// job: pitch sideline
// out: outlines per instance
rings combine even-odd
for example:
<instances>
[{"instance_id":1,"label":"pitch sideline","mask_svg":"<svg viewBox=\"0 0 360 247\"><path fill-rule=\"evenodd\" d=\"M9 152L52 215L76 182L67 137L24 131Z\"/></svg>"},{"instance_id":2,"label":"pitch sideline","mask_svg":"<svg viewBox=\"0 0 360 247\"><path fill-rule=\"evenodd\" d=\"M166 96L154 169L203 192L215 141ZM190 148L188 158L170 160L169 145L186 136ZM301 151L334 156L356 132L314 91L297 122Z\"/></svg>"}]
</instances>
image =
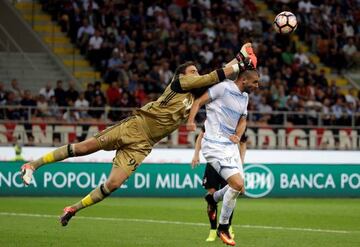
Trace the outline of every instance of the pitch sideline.
<instances>
[{"instance_id":1,"label":"pitch sideline","mask_svg":"<svg viewBox=\"0 0 360 247\"><path fill-rule=\"evenodd\" d=\"M162 220L142 219L115 218L99 217L83 216L76 216L75 219L93 220L104 221L117 221L138 222L145 223L168 224L180 225L199 226L208 226L208 224L202 223L189 222L171 221ZM250 225L232 225L235 227L241 228L260 229L277 230L292 231L313 232L328 233L347 234L352 233L356 233L357 231L340 230L320 229L306 228L290 227L272 226ZM26 217L49 218L57 218L60 217L56 215L38 214L20 213L6 212L0 212L0 216L5 216Z\"/></svg>"}]
</instances>

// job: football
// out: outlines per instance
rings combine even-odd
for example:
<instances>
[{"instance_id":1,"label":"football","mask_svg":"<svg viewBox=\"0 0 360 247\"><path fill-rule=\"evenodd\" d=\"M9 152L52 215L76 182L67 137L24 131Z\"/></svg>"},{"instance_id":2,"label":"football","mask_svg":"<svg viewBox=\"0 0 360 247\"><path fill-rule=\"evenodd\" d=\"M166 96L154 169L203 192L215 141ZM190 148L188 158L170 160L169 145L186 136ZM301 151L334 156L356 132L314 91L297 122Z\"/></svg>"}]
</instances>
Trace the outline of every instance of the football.
<instances>
[{"instance_id":1,"label":"football","mask_svg":"<svg viewBox=\"0 0 360 247\"><path fill-rule=\"evenodd\" d=\"M297 21L296 17L293 13L286 11L279 13L275 18L273 24L273 26L276 32L278 33L285 34L289 34L295 31L297 27Z\"/></svg>"}]
</instances>

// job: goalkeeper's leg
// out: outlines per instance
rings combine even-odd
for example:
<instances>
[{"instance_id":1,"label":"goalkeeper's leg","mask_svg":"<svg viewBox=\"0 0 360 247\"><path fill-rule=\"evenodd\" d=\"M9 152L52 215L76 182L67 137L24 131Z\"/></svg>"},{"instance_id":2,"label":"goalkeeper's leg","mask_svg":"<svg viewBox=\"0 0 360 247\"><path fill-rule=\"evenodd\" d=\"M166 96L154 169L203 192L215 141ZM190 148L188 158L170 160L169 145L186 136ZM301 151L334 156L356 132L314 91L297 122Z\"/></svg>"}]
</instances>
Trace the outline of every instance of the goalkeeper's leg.
<instances>
[{"instance_id":1,"label":"goalkeeper's leg","mask_svg":"<svg viewBox=\"0 0 360 247\"><path fill-rule=\"evenodd\" d=\"M56 149L53 151L48 153L36 160L27 163L22 166L21 169L22 178L25 184L29 185L31 181L34 170L35 171L42 166L46 164L64 160L65 159L70 157L81 156L93 153L101 149L97 140L93 137L91 138L79 143L65 145Z\"/></svg>"},{"instance_id":2,"label":"goalkeeper's leg","mask_svg":"<svg viewBox=\"0 0 360 247\"><path fill-rule=\"evenodd\" d=\"M151 146L144 142L138 142L140 143L131 144L118 150L114 159L113 160L113 166L109 176L106 182L102 185L92 191L85 197L81 200L74 204L69 206L64 209L64 214L60 217L60 221L63 226L67 225L69 220L75 215L75 213L82 209L95 204L101 201L121 186L136 169L151 151Z\"/></svg>"},{"instance_id":3,"label":"goalkeeper's leg","mask_svg":"<svg viewBox=\"0 0 360 247\"><path fill-rule=\"evenodd\" d=\"M129 175L122 167L117 166L113 166L111 172L107 181L103 184L96 188L81 200L74 204L64 208L64 212L62 216L60 216L60 223L64 226L66 226L71 218L80 210L87 207L95 204L101 201L108 196L117 189L125 182Z\"/></svg>"}]
</instances>

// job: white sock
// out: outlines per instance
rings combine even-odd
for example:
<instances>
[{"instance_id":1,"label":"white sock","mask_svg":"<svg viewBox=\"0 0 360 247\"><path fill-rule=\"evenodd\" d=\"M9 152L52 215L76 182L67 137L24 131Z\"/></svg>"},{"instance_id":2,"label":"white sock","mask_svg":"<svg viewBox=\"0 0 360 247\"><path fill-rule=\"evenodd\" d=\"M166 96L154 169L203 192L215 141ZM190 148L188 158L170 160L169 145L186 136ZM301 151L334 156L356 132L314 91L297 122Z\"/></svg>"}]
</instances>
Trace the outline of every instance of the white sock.
<instances>
[{"instance_id":1,"label":"white sock","mask_svg":"<svg viewBox=\"0 0 360 247\"><path fill-rule=\"evenodd\" d=\"M214 197L215 202L218 202L223 200L224 195L228 189L229 187L229 185L227 185L221 189L217 191L213 194L213 199Z\"/></svg>"},{"instance_id":2,"label":"white sock","mask_svg":"<svg viewBox=\"0 0 360 247\"><path fill-rule=\"evenodd\" d=\"M235 190L232 188L230 186L224 195L222 207L220 216L219 220L219 224L229 224L229 219L235 207L237 198L240 193L240 191Z\"/></svg>"}]
</instances>

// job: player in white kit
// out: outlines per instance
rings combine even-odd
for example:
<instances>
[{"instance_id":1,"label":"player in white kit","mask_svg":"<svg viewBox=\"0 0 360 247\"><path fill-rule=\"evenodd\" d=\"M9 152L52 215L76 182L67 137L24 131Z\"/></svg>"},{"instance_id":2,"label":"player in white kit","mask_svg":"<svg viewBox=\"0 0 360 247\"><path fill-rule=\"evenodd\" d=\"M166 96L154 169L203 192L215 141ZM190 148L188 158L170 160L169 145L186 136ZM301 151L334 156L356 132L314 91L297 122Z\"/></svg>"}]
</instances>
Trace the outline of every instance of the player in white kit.
<instances>
[{"instance_id":1,"label":"player in white kit","mask_svg":"<svg viewBox=\"0 0 360 247\"><path fill-rule=\"evenodd\" d=\"M194 122L195 117L200 107L206 104L206 112L207 118L205 122L205 127L206 131L201 145L203 155L207 161L218 173L222 177L227 181L228 185L214 194L214 196L209 194L206 199L211 203L215 203L214 197L217 197L215 201L223 200L217 233L221 240L226 244L234 246L235 242L231 237L229 233L229 218L235 207L237 197L244 189L244 173L237 144L245 130L246 126L247 107L249 98L247 93L258 88L259 75L254 66L239 74L235 81L226 80L208 89L208 91L195 101L191 109L187 125L188 130L195 130L196 126Z\"/></svg>"}]
</instances>

